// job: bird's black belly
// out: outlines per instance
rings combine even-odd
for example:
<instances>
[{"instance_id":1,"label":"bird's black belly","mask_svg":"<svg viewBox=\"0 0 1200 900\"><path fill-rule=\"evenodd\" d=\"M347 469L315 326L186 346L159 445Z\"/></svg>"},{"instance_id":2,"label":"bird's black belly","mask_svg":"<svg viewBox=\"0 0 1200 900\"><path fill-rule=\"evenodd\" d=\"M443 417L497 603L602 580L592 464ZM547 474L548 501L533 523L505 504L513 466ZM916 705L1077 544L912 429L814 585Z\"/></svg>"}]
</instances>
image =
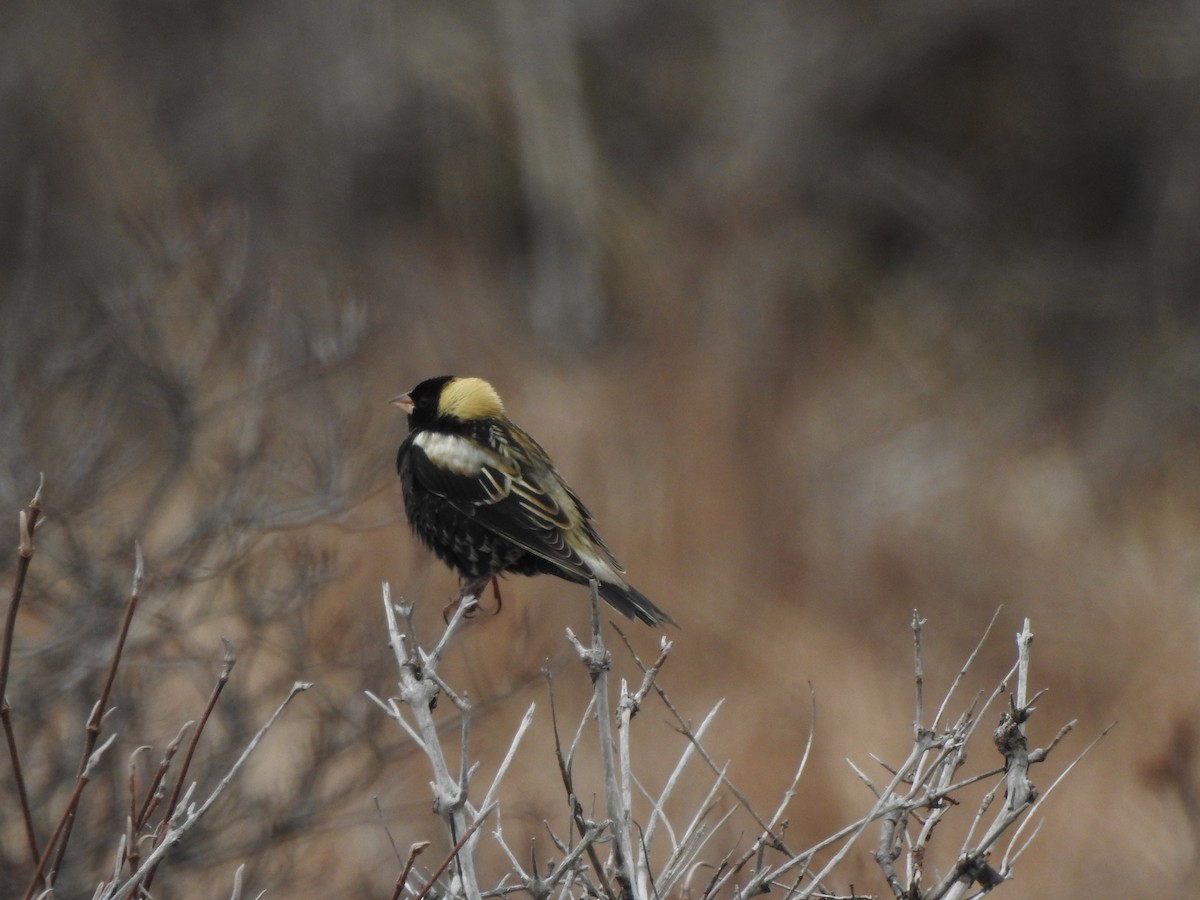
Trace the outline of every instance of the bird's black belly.
<instances>
[{"instance_id":1,"label":"bird's black belly","mask_svg":"<svg viewBox=\"0 0 1200 900\"><path fill-rule=\"evenodd\" d=\"M446 564L468 579L508 571L531 576L545 570L541 559L482 526L473 518L460 512L443 498L418 490L409 493L405 498L406 511L413 530L420 540Z\"/></svg>"}]
</instances>

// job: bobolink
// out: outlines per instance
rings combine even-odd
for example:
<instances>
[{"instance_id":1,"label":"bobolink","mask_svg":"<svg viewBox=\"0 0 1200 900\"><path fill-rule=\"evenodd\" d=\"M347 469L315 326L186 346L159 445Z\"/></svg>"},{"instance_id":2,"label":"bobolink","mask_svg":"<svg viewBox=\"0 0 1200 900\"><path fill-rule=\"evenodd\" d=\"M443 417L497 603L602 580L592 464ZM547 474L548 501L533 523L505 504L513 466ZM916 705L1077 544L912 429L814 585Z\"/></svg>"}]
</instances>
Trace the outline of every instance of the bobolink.
<instances>
[{"instance_id":1,"label":"bobolink","mask_svg":"<svg viewBox=\"0 0 1200 900\"><path fill-rule=\"evenodd\" d=\"M624 615L654 625L674 620L623 579L623 570L594 529L589 511L556 472L547 454L535 440L507 418L500 398L490 384L478 378L446 376L425 380L408 393L393 398L392 402L407 413L410 432L399 448L397 461L407 516L417 537L465 580L460 597L477 597L490 581L506 571L527 575L550 574L583 585L596 578L602 598Z\"/></svg>"}]
</instances>

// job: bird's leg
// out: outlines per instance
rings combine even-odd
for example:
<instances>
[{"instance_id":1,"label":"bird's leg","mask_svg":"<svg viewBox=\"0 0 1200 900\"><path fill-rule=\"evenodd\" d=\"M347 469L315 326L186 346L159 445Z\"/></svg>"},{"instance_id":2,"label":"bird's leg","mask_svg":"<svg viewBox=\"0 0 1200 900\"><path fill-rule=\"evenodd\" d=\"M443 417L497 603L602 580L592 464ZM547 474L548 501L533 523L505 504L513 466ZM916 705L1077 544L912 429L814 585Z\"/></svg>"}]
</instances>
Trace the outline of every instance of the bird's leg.
<instances>
[{"instance_id":1,"label":"bird's leg","mask_svg":"<svg viewBox=\"0 0 1200 900\"><path fill-rule=\"evenodd\" d=\"M503 602L500 590L499 576L493 576L491 581L494 597L497 603L496 616L501 612Z\"/></svg>"},{"instance_id":2,"label":"bird's leg","mask_svg":"<svg viewBox=\"0 0 1200 900\"><path fill-rule=\"evenodd\" d=\"M471 608L464 612L464 618L471 618L475 613L480 595L493 576L486 575L463 581L458 594L443 608L443 619L448 623L454 612L467 598L471 598Z\"/></svg>"}]
</instances>

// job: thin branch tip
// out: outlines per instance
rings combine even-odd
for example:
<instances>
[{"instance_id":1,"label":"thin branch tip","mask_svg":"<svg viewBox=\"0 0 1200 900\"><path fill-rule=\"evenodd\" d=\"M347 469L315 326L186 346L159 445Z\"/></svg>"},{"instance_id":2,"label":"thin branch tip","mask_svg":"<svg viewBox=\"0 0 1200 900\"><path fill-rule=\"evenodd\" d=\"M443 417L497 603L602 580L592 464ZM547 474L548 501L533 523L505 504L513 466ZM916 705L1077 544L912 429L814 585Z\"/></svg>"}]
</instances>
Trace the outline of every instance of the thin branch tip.
<instances>
[{"instance_id":1,"label":"thin branch tip","mask_svg":"<svg viewBox=\"0 0 1200 900\"><path fill-rule=\"evenodd\" d=\"M33 551L32 536L32 532L29 526L29 518L26 510L19 511L19 543L18 552L21 557L27 559L31 557Z\"/></svg>"},{"instance_id":2,"label":"thin branch tip","mask_svg":"<svg viewBox=\"0 0 1200 900\"><path fill-rule=\"evenodd\" d=\"M144 557L140 542L136 540L134 541L135 561L133 580L132 593L136 594L138 592L144 576Z\"/></svg>"}]
</instances>

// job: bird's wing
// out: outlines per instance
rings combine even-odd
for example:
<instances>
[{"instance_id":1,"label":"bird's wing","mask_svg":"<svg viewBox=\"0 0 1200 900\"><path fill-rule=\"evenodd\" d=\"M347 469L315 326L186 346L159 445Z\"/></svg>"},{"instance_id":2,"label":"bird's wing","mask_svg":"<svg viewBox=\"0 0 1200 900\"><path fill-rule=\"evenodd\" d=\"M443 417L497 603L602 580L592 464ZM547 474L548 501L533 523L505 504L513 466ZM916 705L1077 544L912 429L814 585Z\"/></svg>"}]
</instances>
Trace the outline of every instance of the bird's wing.
<instances>
[{"instance_id":1,"label":"bird's wing","mask_svg":"<svg viewBox=\"0 0 1200 900\"><path fill-rule=\"evenodd\" d=\"M412 436L410 454L413 476L420 484L500 536L578 576L619 582L622 570L593 529L589 512L554 470L540 445L513 425L491 427L484 440L447 432L425 431Z\"/></svg>"}]
</instances>

